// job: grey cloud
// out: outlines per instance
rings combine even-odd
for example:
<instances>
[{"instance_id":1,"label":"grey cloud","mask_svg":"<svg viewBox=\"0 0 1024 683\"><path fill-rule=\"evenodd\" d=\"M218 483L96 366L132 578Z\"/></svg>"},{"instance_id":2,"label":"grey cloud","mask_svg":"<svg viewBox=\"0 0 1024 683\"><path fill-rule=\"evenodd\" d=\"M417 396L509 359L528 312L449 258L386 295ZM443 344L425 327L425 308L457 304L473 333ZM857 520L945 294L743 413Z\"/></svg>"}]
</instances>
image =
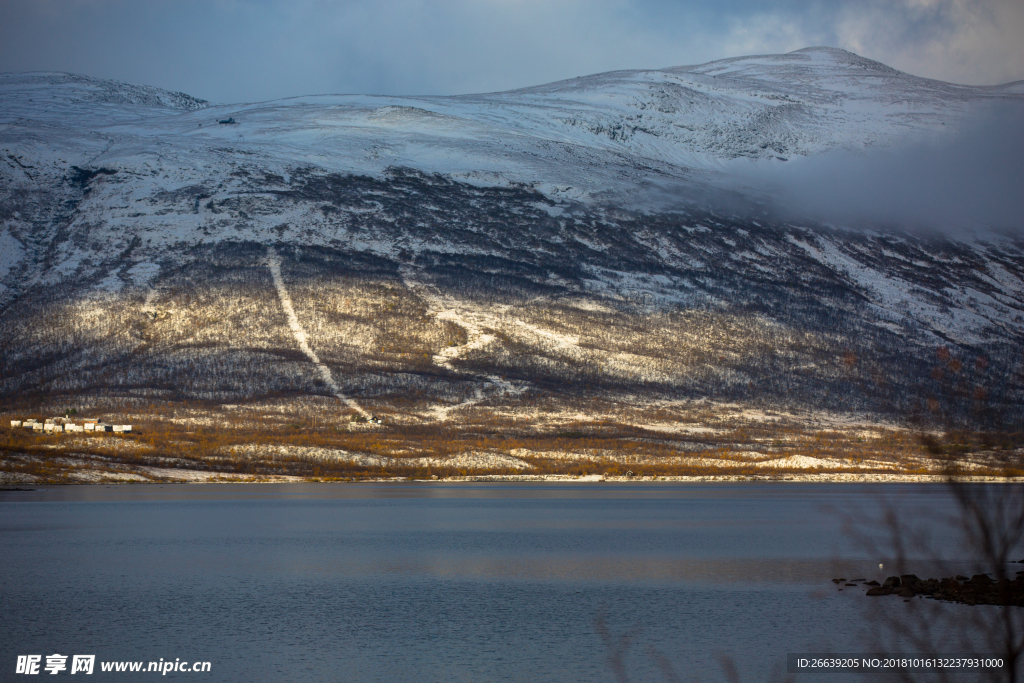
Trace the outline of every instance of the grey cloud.
<instances>
[{"instance_id":1,"label":"grey cloud","mask_svg":"<svg viewBox=\"0 0 1024 683\"><path fill-rule=\"evenodd\" d=\"M1024 77L1024 52L1016 45L1024 28L1024 4L1017 0L992 0L970 3L959 0L850 0L841 4L814 0L724 0L712 6L692 0L255 0L0 0L0 71L62 70L161 86L219 102L250 101L314 93L447 94L501 90L607 70L691 64L749 53L783 52L819 43L843 47L914 73L954 81L990 84Z\"/></svg>"},{"instance_id":2,"label":"grey cloud","mask_svg":"<svg viewBox=\"0 0 1024 683\"><path fill-rule=\"evenodd\" d=\"M835 42L844 48L867 55L910 73L952 82L979 85L1004 83L1024 78L1024 50L1020 50L1020 36L1024 34L1024 3L1013 0L861 0L850 4L844 3L834 18Z\"/></svg>"},{"instance_id":3,"label":"grey cloud","mask_svg":"<svg viewBox=\"0 0 1024 683\"><path fill-rule=\"evenodd\" d=\"M961 130L938 141L920 142L890 149L865 152L837 151L813 157L747 170L744 184L770 196L773 210L793 220L808 219L850 227L894 228L948 232L989 228L1024 233L1024 104L1008 103L978 111Z\"/></svg>"}]
</instances>

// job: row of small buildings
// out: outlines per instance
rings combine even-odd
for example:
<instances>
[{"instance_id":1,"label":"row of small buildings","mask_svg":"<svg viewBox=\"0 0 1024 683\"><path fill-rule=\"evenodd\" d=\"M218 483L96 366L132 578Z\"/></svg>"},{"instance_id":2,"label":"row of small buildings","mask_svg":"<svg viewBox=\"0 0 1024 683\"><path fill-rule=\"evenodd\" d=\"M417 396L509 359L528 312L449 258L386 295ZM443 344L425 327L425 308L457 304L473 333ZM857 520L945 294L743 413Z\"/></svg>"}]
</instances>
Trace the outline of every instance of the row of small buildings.
<instances>
[{"instance_id":1,"label":"row of small buildings","mask_svg":"<svg viewBox=\"0 0 1024 683\"><path fill-rule=\"evenodd\" d=\"M86 420L81 424L77 424L69 419L62 417L46 418L42 423L34 418L23 420L11 420L11 428L21 428L49 432L111 432L126 433L132 431L132 425L117 425L100 422L96 420Z\"/></svg>"}]
</instances>

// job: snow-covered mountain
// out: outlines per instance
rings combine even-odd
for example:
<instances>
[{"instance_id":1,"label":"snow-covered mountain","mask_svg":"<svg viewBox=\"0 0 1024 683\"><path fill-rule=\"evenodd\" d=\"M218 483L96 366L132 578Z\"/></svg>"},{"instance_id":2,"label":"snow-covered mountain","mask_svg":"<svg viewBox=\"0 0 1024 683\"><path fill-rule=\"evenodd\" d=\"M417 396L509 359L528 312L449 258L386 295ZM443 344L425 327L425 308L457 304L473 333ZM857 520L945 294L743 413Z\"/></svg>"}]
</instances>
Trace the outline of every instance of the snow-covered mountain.
<instances>
[{"instance_id":1,"label":"snow-covered mountain","mask_svg":"<svg viewBox=\"0 0 1024 683\"><path fill-rule=\"evenodd\" d=\"M276 391L356 395L383 402L414 385L446 384L437 396L502 386L494 379L519 374L516 396L566 376L602 383L619 391L777 398L786 393L848 407L908 410L935 396L975 390L1009 404L1020 400L1019 350L1024 342L1024 243L1017 237L977 231L954 238L821 225L773 215L737 193L732 178L739 159L768 170L837 150L862 151L953 135L986 103L1024 103L1024 83L987 87L960 86L916 77L842 50L809 47L789 54L745 57L692 66L606 73L508 92L446 97L311 96L256 104L215 105L178 93L67 74L0 74L0 332L5 350L0 366L0 393L12 398L37 387L46 395L104 391L224 400ZM598 326L651 325L662 335L659 349L617 349L565 330L565 305ZM428 325L407 350L385 350L395 330L376 322L391 296L410 300L401 325ZM979 367L966 389L930 372L940 346ZM712 335L673 347L672 325L657 316L699 314ZM181 379L180 369L217 366L220 380ZM912 390L877 389L895 371ZM377 302L360 313L349 310L357 299ZM252 376L281 375L254 388ZM784 347L768 351L768 336Z\"/></svg>"}]
</instances>

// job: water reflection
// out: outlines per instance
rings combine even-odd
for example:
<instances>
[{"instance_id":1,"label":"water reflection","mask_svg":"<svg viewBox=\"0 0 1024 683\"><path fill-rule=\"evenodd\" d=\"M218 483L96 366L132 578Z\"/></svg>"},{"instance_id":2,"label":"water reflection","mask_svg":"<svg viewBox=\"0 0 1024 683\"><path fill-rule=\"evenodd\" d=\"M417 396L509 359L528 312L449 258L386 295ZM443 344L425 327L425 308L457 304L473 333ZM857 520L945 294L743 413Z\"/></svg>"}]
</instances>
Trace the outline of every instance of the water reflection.
<instances>
[{"instance_id":1,"label":"water reflection","mask_svg":"<svg viewBox=\"0 0 1024 683\"><path fill-rule=\"evenodd\" d=\"M114 658L185 655L218 661L218 680L406 680L611 681L594 618L607 613L611 630L641 629L644 644L668 655L681 672L699 662L702 680L718 680L717 654L730 654L759 681L791 651L819 651L829 643L853 642L864 623L860 615L865 598L853 590L838 592L830 577L877 577L879 558L868 557L841 534L843 515L872 523L880 494L902 505L947 506L935 488L773 484L413 485L204 485L60 487L32 492L0 492L0 591L5 617L0 623L0 666L19 653L78 647ZM649 662L640 656L629 664L639 680L658 679Z\"/></svg>"}]
</instances>

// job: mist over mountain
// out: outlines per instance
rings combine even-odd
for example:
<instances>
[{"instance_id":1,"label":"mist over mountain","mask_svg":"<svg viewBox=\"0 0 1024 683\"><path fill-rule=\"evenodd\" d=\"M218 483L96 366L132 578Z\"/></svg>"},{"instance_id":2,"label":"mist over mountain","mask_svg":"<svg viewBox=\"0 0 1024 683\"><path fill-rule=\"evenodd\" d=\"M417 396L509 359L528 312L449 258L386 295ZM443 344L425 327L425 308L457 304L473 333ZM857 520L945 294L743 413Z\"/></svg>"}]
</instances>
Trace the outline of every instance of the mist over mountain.
<instances>
[{"instance_id":1,"label":"mist over mountain","mask_svg":"<svg viewBox=\"0 0 1024 683\"><path fill-rule=\"evenodd\" d=\"M702 400L869 414L895 419L1021 427L1024 356L1024 241L1021 236L1023 84L971 87L918 78L839 49L810 48L786 54L745 57L661 70L611 72L508 92L448 97L322 95L243 105L215 105L178 93L61 73L0 74L0 399L9 407L111 402L236 404L323 398L350 415L388 414L397 423L434 424L483 407L498 411L575 410L590 400L632 404Z\"/></svg>"},{"instance_id":2,"label":"mist over mountain","mask_svg":"<svg viewBox=\"0 0 1024 683\"><path fill-rule=\"evenodd\" d=\"M910 230L962 236L976 230L996 230L1018 235L1024 234L1024 194L1018 190L1024 180L1024 104L1017 98L982 104L936 136L913 136L892 146L856 152L842 148L766 168L763 164L741 162L731 167L742 189L766 195L777 212L792 219L808 218L852 228L867 227Z\"/></svg>"}]
</instances>

